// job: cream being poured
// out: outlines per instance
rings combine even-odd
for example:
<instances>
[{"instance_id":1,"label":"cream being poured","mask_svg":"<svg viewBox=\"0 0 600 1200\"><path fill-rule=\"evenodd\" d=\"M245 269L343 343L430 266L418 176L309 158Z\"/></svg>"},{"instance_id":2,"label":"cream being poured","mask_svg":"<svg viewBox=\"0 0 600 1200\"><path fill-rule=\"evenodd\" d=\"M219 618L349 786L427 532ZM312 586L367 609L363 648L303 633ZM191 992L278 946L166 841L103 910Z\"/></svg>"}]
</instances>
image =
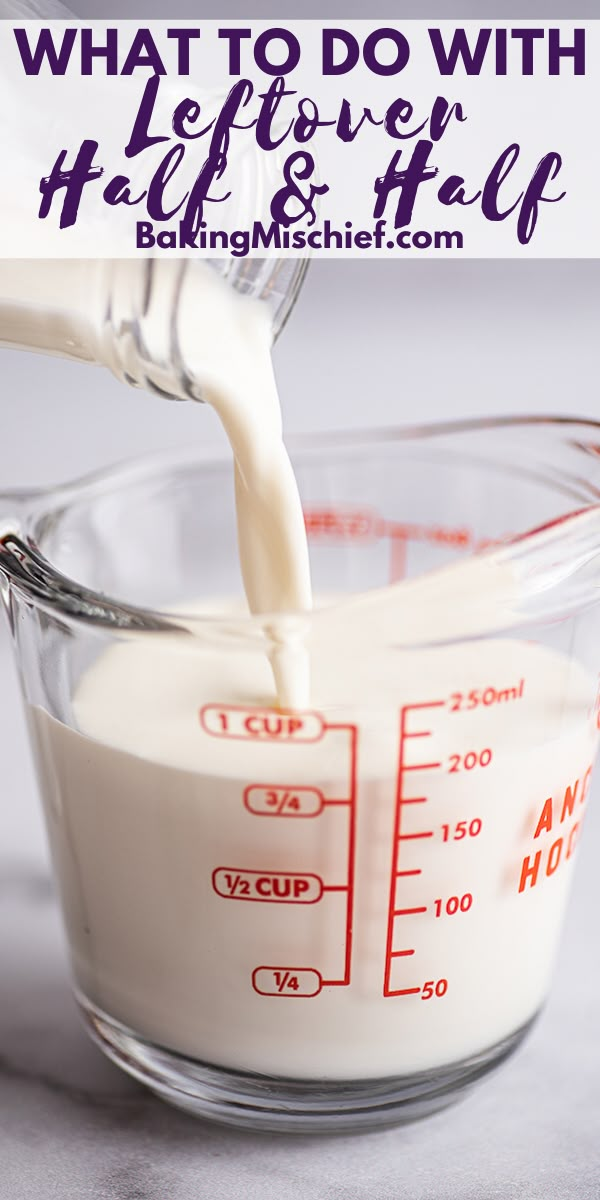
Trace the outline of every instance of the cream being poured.
<instances>
[{"instance_id":1,"label":"cream being poured","mask_svg":"<svg viewBox=\"0 0 600 1200\"><path fill-rule=\"evenodd\" d=\"M253 614L302 613L312 607L309 561L303 513L294 473L283 441L281 410L271 357L272 329L266 304L240 296L208 266L197 263L193 275L193 293L181 307L179 335L187 366L207 402L215 409L227 434L235 459L235 487L240 565L249 608ZM267 630L270 642L269 654L281 707L306 708L309 701L308 657L301 646L274 621Z\"/></svg>"}]
</instances>

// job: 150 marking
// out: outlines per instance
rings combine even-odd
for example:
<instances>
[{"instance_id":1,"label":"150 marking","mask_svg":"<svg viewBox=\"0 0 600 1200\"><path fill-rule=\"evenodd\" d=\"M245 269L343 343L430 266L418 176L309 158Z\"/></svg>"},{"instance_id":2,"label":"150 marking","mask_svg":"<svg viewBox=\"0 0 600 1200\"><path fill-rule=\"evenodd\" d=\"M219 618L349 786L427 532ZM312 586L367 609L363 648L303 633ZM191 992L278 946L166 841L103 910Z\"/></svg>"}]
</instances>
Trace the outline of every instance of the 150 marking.
<instances>
[{"instance_id":1,"label":"150 marking","mask_svg":"<svg viewBox=\"0 0 600 1200\"><path fill-rule=\"evenodd\" d=\"M483 827L483 823L481 819L477 817L469 821L463 820L459 821L453 826L446 824L441 825L443 842L463 840L465 837L474 838L479 836Z\"/></svg>"}]
</instances>

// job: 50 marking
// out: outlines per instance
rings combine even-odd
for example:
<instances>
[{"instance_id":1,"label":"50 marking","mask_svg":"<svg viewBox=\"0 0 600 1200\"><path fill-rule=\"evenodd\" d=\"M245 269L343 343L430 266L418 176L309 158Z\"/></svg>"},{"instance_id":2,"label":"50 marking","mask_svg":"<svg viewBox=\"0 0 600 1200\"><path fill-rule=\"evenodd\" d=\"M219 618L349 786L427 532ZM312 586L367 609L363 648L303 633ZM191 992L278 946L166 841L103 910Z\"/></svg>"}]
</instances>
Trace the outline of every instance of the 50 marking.
<instances>
[{"instance_id":1,"label":"50 marking","mask_svg":"<svg viewBox=\"0 0 600 1200\"><path fill-rule=\"evenodd\" d=\"M428 1000L432 998L441 998L446 995L448 988L448 983L447 979L443 978L436 981L426 981L421 988L421 1000Z\"/></svg>"}]
</instances>

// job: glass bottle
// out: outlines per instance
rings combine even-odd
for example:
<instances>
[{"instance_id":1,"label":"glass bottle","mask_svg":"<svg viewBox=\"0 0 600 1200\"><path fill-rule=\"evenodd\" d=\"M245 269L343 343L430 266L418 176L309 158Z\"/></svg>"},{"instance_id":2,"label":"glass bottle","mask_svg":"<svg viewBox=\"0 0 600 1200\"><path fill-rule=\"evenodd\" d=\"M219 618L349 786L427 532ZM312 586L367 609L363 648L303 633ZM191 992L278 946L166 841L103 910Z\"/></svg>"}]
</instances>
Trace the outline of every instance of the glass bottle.
<instances>
[{"instance_id":1,"label":"glass bottle","mask_svg":"<svg viewBox=\"0 0 600 1200\"><path fill-rule=\"evenodd\" d=\"M0 265L0 345L56 355L80 361L105 365L121 380L173 399L202 399L178 354L178 316L183 295L198 266L193 260L133 259L4 260ZM280 332L295 302L307 265L306 260L249 259L208 260L238 292L264 301L271 309L274 338Z\"/></svg>"}]
</instances>

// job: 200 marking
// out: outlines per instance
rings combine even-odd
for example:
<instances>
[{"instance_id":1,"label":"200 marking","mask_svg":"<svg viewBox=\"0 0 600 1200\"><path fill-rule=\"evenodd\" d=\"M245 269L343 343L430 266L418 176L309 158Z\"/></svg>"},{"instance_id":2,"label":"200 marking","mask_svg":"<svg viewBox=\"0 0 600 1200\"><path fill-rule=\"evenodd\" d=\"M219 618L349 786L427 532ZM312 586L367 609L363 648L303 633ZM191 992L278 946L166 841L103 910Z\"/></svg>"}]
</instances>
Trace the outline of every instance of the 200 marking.
<instances>
[{"instance_id":1,"label":"200 marking","mask_svg":"<svg viewBox=\"0 0 600 1200\"><path fill-rule=\"evenodd\" d=\"M486 748L480 751L470 751L465 754L454 754L450 755L450 760L449 773L456 773L462 770L470 771L477 767L486 767L490 765L493 755L491 749Z\"/></svg>"}]
</instances>

